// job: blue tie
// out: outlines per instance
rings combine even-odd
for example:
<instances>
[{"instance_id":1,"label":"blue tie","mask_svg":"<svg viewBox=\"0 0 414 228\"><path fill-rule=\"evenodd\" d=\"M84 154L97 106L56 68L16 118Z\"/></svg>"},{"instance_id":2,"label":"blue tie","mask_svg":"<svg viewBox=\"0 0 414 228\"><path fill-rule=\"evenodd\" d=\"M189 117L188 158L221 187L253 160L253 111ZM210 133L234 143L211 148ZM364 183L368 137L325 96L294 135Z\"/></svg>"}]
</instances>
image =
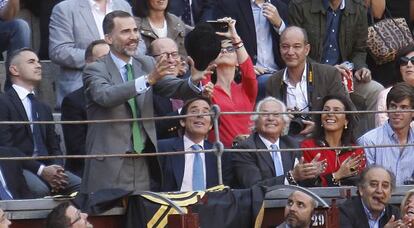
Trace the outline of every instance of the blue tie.
<instances>
[{"instance_id":1,"label":"blue tie","mask_svg":"<svg viewBox=\"0 0 414 228\"><path fill-rule=\"evenodd\" d=\"M203 149L202 148L200 145L196 144L190 147L193 149L191 150L196 151L194 154L193 173L192 182L193 191L204 190L205 188L204 177L203 162L199 151Z\"/></svg>"},{"instance_id":2,"label":"blue tie","mask_svg":"<svg viewBox=\"0 0 414 228\"><path fill-rule=\"evenodd\" d=\"M33 130L32 130L34 145L34 155L36 155L43 156L48 155L46 147L43 141L43 138L41 133L41 129L39 124L33 124ZM32 117L32 121L38 121L40 120L39 113L39 104L34 94L31 93L26 96L29 98L31 105Z\"/></svg>"},{"instance_id":3,"label":"blue tie","mask_svg":"<svg viewBox=\"0 0 414 228\"><path fill-rule=\"evenodd\" d=\"M276 176L280 176L285 174L284 173L282 163L277 153L277 152L279 149L277 145L275 144L271 144L271 146L272 152L271 152L273 160L276 173Z\"/></svg>"}]
</instances>

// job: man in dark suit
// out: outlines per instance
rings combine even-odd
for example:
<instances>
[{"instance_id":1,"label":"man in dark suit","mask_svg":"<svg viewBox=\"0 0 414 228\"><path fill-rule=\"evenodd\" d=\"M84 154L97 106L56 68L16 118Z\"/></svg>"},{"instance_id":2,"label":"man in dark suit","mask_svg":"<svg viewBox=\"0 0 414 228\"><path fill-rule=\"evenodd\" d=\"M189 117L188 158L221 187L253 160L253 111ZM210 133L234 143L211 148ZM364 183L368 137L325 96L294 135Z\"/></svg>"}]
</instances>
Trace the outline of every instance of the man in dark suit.
<instances>
[{"instance_id":1,"label":"man in dark suit","mask_svg":"<svg viewBox=\"0 0 414 228\"><path fill-rule=\"evenodd\" d=\"M39 84L42 77L39 60L35 53L30 49L25 48L17 51L12 55L9 70L11 77L12 87L5 93L0 96L0 120L7 121L51 121L53 120L50 108L36 99L34 95L34 88ZM61 151L59 147L58 137L55 132L53 124L34 124L28 125L16 124L0 125L0 146L16 147L27 156L34 156L61 155ZM31 190L36 197L42 197L50 194L50 190L57 193L67 194L78 190L80 182L80 178L67 171L62 168L63 162L60 158L53 160L38 161L32 160L23 162L24 168L24 175Z\"/></svg>"},{"instance_id":2,"label":"man in dark suit","mask_svg":"<svg viewBox=\"0 0 414 228\"><path fill-rule=\"evenodd\" d=\"M160 157L160 161L162 172L162 181L161 191L188 191L203 190L218 185L217 159L214 153L201 153L197 150L207 150L212 149L212 144L205 139L212 127L212 116L192 116L179 120L184 131L183 136L158 141L159 152L190 151L194 151L194 153L181 154L177 155ZM211 112L211 102L208 98L198 97L187 101L181 112L182 115L197 114L206 114ZM222 160L223 179L226 185L231 183L231 168L230 161L228 156L223 155ZM196 184L194 179L201 180L201 185ZM197 176L201 171L201 176Z\"/></svg>"},{"instance_id":3,"label":"man in dark suit","mask_svg":"<svg viewBox=\"0 0 414 228\"><path fill-rule=\"evenodd\" d=\"M168 11L174 14L179 17L188 25L193 26L199 23L205 21L214 19L214 7L216 3L216 0L169 0Z\"/></svg>"},{"instance_id":4,"label":"man in dark suit","mask_svg":"<svg viewBox=\"0 0 414 228\"><path fill-rule=\"evenodd\" d=\"M307 39L306 31L301 28L295 26L291 26L282 31L280 42L280 50L282 58L286 64L287 67L277 72L270 77L266 86L266 94L277 98L283 101L289 110L302 111L310 111L314 108L318 108L323 97L332 93L343 95L345 97L349 97L342 83L340 73L335 67L311 62L307 58L310 50L310 46ZM304 120L305 128L298 134L305 135L311 133L314 125L312 121Z\"/></svg>"},{"instance_id":5,"label":"man in dark suit","mask_svg":"<svg viewBox=\"0 0 414 228\"><path fill-rule=\"evenodd\" d=\"M86 105L84 95L84 88L83 86L69 94L63 99L61 109L62 114L61 119L63 121L76 121L87 120ZM85 155L85 143L87 131L87 124L65 124L62 125L67 155ZM109 53L109 45L103 40L95 40L86 48L85 55L86 64L91 63ZM64 167L77 175L82 177L84 165L84 159L67 159Z\"/></svg>"},{"instance_id":6,"label":"man in dark suit","mask_svg":"<svg viewBox=\"0 0 414 228\"><path fill-rule=\"evenodd\" d=\"M234 174L240 188L248 188L262 181L269 179L274 178L276 183L281 184L297 184L298 182L317 177L323 170L324 162L317 162L318 158L311 162L304 164L301 157L299 163L295 166L295 159L299 156L294 152L280 152L279 149L298 148L297 142L292 138L288 136L282 136L289 124L290 119L287 114L277 114L281 112L286 112L286 106L280 101L272 97L266 97L257 104L256 112L265 112L269 114L256 115L252 118L255 120L255 126L254 133L236 147L238 149L267 149L271 152L251 152L247 153L243 152L232 154L232 162Z\"/></svg>"},{"instance_id":7,"label":"man in dark suit","mask_svg":"<svg viewBox=\"0 0 414 228\"><path fill-rule=\"evenodd\" d=\"M185 80L170 76L176 74L175 68L171 68L167 60L168 55L164 54L157 62L154 68L154 60L146 56L132 57L135 53L138 46L139 34L137 26L134 19L130 14L123 11L113 11L105 16L103 23L103 30L105 34L105 41L110 45L110 53L97 61L86 66L83 75L88 119L93 120L111 119L148 118L153 117L153 93L168 97L182 98L196 96L200 91L198 85L204 73L193 70L191 79ZM137 158L98 158L86 160L81 189L81 193L89 193L108 188L118 188L129 191L135 191L150 190L150 183L158 180L159 169L158 164L144 157ZM89 125L86 141L86 151L88 155L103 154L119 154L152 152L157 151L157 141L154 121L146 120L144 121L93 124Z\"/></svg>"},{"instance_id":8,"label":"man in dark suit","mask_svg":"<svg viewBox=\"0 0 414 228\"><path fill-rule=\"evenodd\" d=\"M216 7L216 13L218 18L225 17L230 17L236 20L236 29L244 43L245 47L255 66L255 72L257 76L259 88L257 99L258 101L265 97L265 92L266 82L272 73L284 67L284 64L279 54L279 44L280 32L286 27L288 19L287 8L286 4L281 0L273 0L269 1L265 0L218 0Z\"/></svg>"},{"instance_id":9,"label":"man in dark suit","mask_svg":"<svg viewBox=\"0 0 414 228\"><path fill-rule=\"evenodd\" d=\"M360 181L358 184L358 196L352 198L347 200L339 206L340 216L340 228L367 228L376 227L380 228L387 227L407 227L403 225L406 225L413 222L407 218L400 220L400 213L399 209L389 204L392 192L395 188L395 177L393 173L381 166L376 165L376 166L367 167L361 174Z\"/></svg>"},{"instance_id":10,"label":"man in dark suit","mask_svg":"<svg viewBox=\"0 0 414 228\"><path fill-rule=\"evenodd\" d=\"M29 188L25 179L23 175L23 162L18 160L0 160L0 171L2 180L0 184L4 186L0 188L6 189L9 196L13 199L26 199L33 198L33 195ZM0 147L0 157L18 157L25 155L20 151L15 148L9 147ZM10 199L6 196L0 195L0 199L5 200Z\"/></svg>"}]
</instances>

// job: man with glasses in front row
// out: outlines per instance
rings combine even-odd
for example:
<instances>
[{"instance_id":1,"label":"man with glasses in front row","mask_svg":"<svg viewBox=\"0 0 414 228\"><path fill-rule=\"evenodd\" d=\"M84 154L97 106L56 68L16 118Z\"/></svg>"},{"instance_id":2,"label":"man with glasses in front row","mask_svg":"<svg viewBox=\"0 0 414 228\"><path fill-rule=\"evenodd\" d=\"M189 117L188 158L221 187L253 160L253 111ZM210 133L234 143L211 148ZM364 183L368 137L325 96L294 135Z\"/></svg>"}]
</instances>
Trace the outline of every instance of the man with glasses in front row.
<instances>
[{"instance_id":1,"label":"man with glasses in front row","mask_svg":"<svg viewBox=\"0 0 414 228\"><path fill-rule=\"evenodd\" d=\"M68 227L75 228L93 228L93 225L89 223L87 219L88 215L85 213L83 213L69 202L64 202L55 207L48 215L46 221L46 228L70 228Z\"/></svg>"},{"instance_id":2,"label":"man with glasses in front row","mask_svg":"<svg viewBox=\"0 0 414 228\"><path fill-rule=\"evenodd\" d=\"M414 157L412 153L414 150L414 146L404 146L407 144L414 144L414 129L409 126L414 116L414 112L409 112L407 111L414 108L414 87L404 82L402 82L395 85L390 91L387 96L386 103L388 110L393 111L399 110L402 112L392 112L388 113L389 119L385 124L368 132L358 139L358 144L365 146L379 146L377 147L365 148L365 152L368 165L380 165L393 172L396 177L396 185L414 184L413 175L414 171L414 167L412 164ZM395 145L395 147L381 147L378 145Z\"/></svg>"}]
</instances>

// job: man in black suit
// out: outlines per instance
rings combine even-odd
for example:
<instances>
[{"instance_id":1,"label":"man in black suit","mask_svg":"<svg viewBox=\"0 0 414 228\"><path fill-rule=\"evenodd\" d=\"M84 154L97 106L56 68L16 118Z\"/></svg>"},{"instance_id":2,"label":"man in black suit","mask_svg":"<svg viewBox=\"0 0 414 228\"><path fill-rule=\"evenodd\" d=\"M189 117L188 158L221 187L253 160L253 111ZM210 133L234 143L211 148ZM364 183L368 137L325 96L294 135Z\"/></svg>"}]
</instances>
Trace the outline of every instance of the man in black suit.
<instances>
[{"instance_id":1,"label":"man in black suit","mask_svg":"<svg viewBox=\"0 0 414 228\"><path fill-rule=\"evenodd\" d=\"M412 222L407 218L399 219L400 215L399 209L389 204L392 192L395 188L395 177L393 173L381 166L375 166L367 167L361 174L360 181L358 184L358 196L349 199L339 206L340 214L340 228L365 228L376 227L380 228L387 227L406 227L407 224Z\"/></svg>"},{"instance_id":2,"label":"man in black suit","mask_svg":"<svg viewBox=\"0 0 414 228\"><path fill-rule=\"evenodd\" d=\"M278 114L281 112L286 112L286 107L283 102L272 97L266 97L257 104L256 112L266 112L267 114L253 116L255 123L254 133L236 147L238 149L267 149L271 152L241 152L232 154L232 161L234 176L240 188L248 188L262 181L273 179L274 183L281 184L297 184L297 182L317 177L323 170L324 166L324 162L318 162L319 156L315 157L314 161L304 164L302 156L296 166L295 159L300 156L294 152L280 152L279 149L298 148L297 142L292 138L288 136L282 136L289 124L290 119L287 114Z\"/></svg>"},{"instance_id":3,"label":"man in black suit","mask_svg":"<svg viewBox=\"0 0 414 228\"><path fill-rule=\"evenodd\" d=\"M187 117L181 120L180 123L184 130L184 136L161 140L158 141L158 148L160 153L164 152L185 151L194 151L194 153L181 154L170 156L161 156L160 161L162 173L162 181L161 191L190 191L201 190L218 185L217 159L213 153L202 153L198 151L212 149L212 144L205 139L209 131L212 127L212 116L204 115L206 116L197 116ZM188 100L181 111L181 115L194 114L206 114L210 113L211 105L211 101L207 98L199 97ZM223 155L222 159L223 179L226 184L230 184L231 180L230 170L231 166L228 157Z\"/></svg>"},{"instance_id":4,"label":"man in black suit","mask_svg":"<svg viewBox=\"0 0 414 228\"><path fill-rule=\"evenodd\" d=\"M38 101L34 95L34 89L38 84L42 78L41 71L41 66L37 56L31 49L25 48L16 51L11 57L9 71L13 85L8 91L0 96L0 120L7 121L52 121L53 119L50 108L46 105ZM34 156L61 155L58 141L58 137L55 132L53 124L31 124L29 125L17 124L0 125L0 146L15 147L21 151L27 156ZM43 197L49 194L50 190L57 193L67 194L79 190L80 178L62 169L63 161L60 159L40 161L33 160L23 161L24 175L30 189L36 197Z\"/></svg>"},{"instance_id":5,"label":"man in black suit","mask_svg":"<svg viewBox=\"0 0 414 228\"><path fill-rule=\"evenodd\" d=\"M193 26L199 23L205 21L214 19L214 7L216 3L216 0L169 0L168 11L174 14L179 17L188 25ZM188 12L185 11L188 10Z\"/></svg>"},{"instance_id":6,"label":"man in black suit","mask_svg":"<svg viewBox=\"0 0 414 228\"><path fill-rule=\"evenodd\" d=\"M0 186L0 192L2 192L1 188L6 189L7 195L0 194L0 200L21 199L26 199L33 198L33 195L30 190L23 175L22 161L16 160L0 160L0 168L1 178L3 179L0 183L3 186ZM0 157L17 157L24 156L24 154L18 150L14 148L8 147L0 147Z\"/></svg>"},{"instance_id":7,"label":"man in black suit","mask_svg":"<svg viewBox=\"0 0 414 228\"><path fill-rule=\"evenodd\" d=\"M265 97L265 87L267 79L274 72L284 67L284 64L279 54L279 42L280 34L286 26L288 18L287 9L287 5L281 0L230 0L218 0L216 7L216 14L218 18L225 17L230 17L236 20L236 29L244 43L245 47L255 66L255 72L258 78L259 88L257 101Z\"/></svg>"},{"instance_id":8,"label":"man in black suit","mask_svg":"<svg viewBox=\"0 0 414 228\"><path fill-rule=\"evenodd\" d=\"M84 88L83 86L69 94L63 99L61 109L62 114L61 119L63 121L72 121L87 120L86 108L86 104L84 96ZM87 124L65 124L62 125L67 155L85 155L85 145L87 129ZM87 64L95 61L105 55L109 53L109 45L103 40L95 40L87 48L85 52L85 61ZM83 176L84 159L67 159L64 167L78 176Z\"/></svg>"}]
</instances>

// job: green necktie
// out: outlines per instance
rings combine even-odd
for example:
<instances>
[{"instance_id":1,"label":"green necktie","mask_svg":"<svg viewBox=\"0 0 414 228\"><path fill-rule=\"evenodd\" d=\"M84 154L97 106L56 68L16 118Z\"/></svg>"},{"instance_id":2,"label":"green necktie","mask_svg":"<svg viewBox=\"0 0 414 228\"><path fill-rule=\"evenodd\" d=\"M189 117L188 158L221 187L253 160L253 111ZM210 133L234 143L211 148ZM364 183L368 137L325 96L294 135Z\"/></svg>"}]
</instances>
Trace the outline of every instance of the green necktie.
<instances>
[{"instance_id":1,"label":"green necktie","mask_svg":"<svg viewBox=\"0 0 414 228\"><path fill-rule=\"evenodd\" d=\"M141 135L140 130L138 125L138 121L133 121L132 126L133 146L134 151L137 153L141 153L143 149L143 144ZM134 119L138 117L138 113L137 106L135 101L135 97L129 99L128 102L132 111L132 115ZM132 68L132 64L126 64L127 74L127 80L129 81L134 80Z\"/></svg>"}]
</instances>

